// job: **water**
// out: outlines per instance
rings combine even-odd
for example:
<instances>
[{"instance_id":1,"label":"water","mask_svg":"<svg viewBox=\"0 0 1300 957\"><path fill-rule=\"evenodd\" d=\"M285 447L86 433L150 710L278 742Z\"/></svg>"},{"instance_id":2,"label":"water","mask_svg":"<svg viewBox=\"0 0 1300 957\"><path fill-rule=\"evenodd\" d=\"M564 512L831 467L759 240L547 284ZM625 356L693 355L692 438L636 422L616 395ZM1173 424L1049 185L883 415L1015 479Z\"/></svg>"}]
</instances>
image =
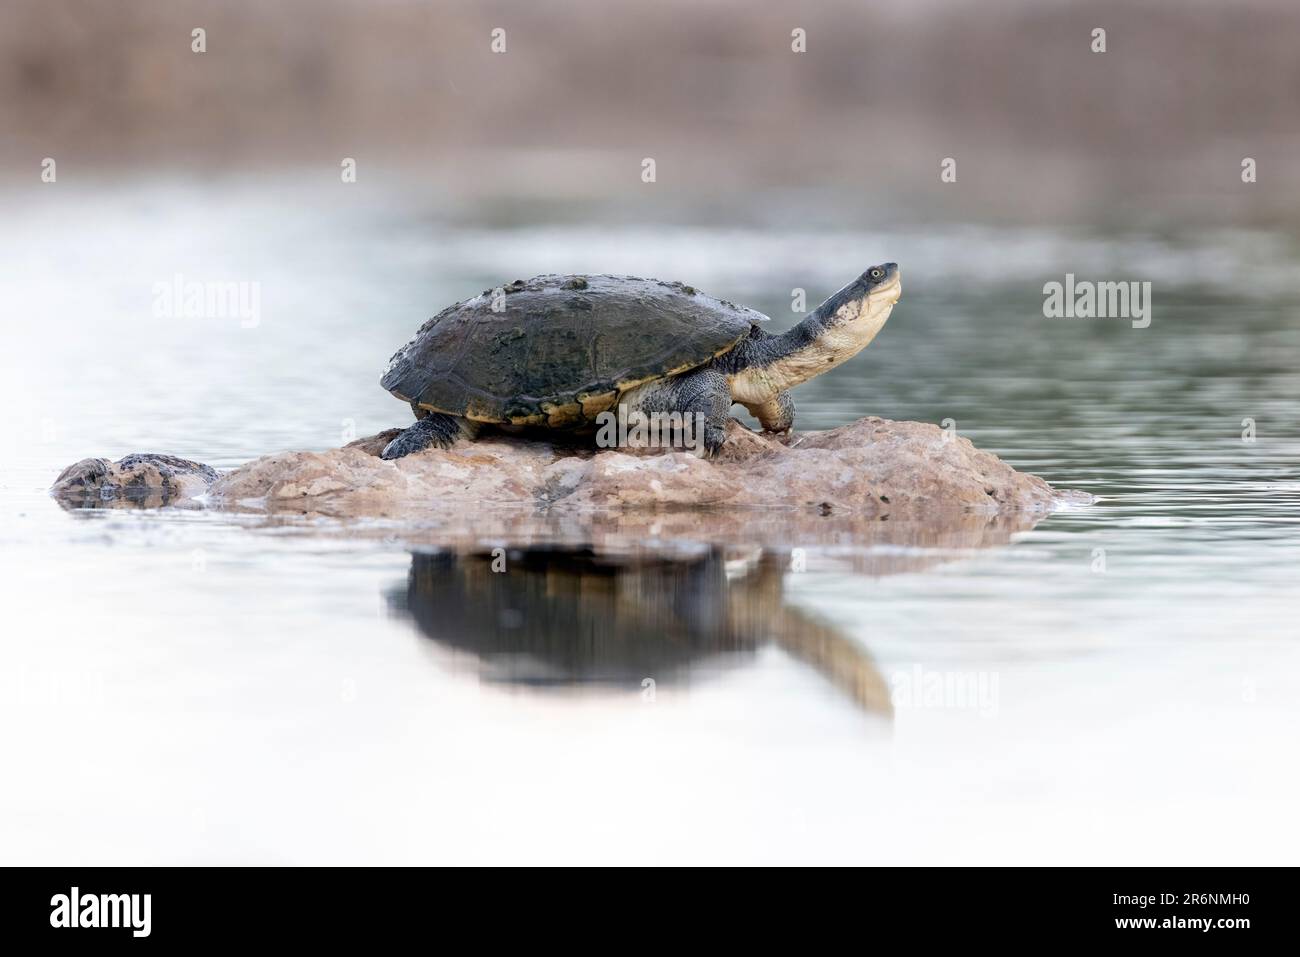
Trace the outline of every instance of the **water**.
<instances>
[{"instance_id":1,"label":"water","mask_svg":"<svg viewBox=\"0 0 1300 957\"><path fill-rule=\"evenodd\" d=\"M1289 818L1300 791L1293 760L1300 682L1296 587L1300 540L1300 255L1286 236L1247 232L1106 236L954 226L829 232L656 226L483 228L425 217L382 195L179 185L9 197L1 236L5 424L0 462L0 590L4 603L0 855L5 863L696 861L1259 863L1293 860L1300 844ZM485 575L489 554L452 554L431 530L286 521L192 510L63 509L44 493L61 467L85 456L164 450L225 468L282 448L322 448L408 421L409 412L376 385L387 357L437 308L494 284L544 271L617 271L679 279L791 322L790 289L816 302L869 264L891 258L903 264L904 297L878 341L860 357L796 392L800 428L828 428L864 414L942 422L1021 468L1101 500L1042 520L941 515L806 538L806 569L788 571L788 555L751 547L786 534L779 517L603 519L540 537L595 545L576 551L528 538L515 544L512 575ZM1153 325L1044 319L1041 284L1065 275L1152 280ZM155 317L155 285L175 278L257 282L258 321Z\"/></svg>"}]
</instances>

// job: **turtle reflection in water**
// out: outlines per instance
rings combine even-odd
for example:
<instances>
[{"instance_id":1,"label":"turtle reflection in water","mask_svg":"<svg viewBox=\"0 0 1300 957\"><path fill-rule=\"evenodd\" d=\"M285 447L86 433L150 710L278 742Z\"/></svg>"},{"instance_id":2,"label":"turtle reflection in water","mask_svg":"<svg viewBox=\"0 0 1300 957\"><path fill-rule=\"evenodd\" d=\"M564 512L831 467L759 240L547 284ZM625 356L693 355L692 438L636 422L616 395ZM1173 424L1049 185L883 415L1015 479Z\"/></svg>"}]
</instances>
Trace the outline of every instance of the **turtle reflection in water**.
<instances>
[{"instance_id":1,"label":"turtle reflection in water","mask_svg":"<svg viewBox=\"0 0 1300 957\"><path fill-rule=\"evenodd\" d=\"M720 547L691 557L633 554L601 554L589 548L533 547L498 552L495 572L492 553L415 553L406 586L389 594L391 608L411 618L422 634L455 651L473 653L486 679L532 685L597 685L640 691L646 677L663 686L694 668L726 664L772 642L815 668L867 710L890 714L889 690L868 655L849 637L783 603L784 560L767 552L749 560L729 560Z\"/></svg>"}]
</instances>

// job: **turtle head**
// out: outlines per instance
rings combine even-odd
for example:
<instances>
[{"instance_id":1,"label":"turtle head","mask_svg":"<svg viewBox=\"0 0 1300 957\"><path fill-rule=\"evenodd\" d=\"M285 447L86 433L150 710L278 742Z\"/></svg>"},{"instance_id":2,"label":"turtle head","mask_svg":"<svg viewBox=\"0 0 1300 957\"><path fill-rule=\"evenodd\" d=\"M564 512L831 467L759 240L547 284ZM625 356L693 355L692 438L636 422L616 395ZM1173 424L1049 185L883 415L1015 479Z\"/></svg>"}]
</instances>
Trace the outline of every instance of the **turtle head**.
<instances>
[{"instance_id":1,"label":"turtle head","mask_svg":"<svg viewBox=\"0 0 1300 957\"><path fill-rule=\"evenodd\" d=\"M872 266L851 282L830 297L815 311L814 316L827 329L852 325L874 327L872 334L883 324L901 294L900 270L897 264L892 262Z\"/></svg>"},{"instance_id":2,"label":"turtle head","mask_svg":"<svg viewBox=\"0 0 1300 957\"><path fill-rule=\"evenodd\" d=\"M831 369L851 358L868 345L884 325L901 294L900 270L897 264L891 262L872 266L829 298L785 333L775 336L760 333L741 342L728 364L735 369L731 383L732 397L738 402L758 408L782 402L781 393Z\"/></svg>"},{"instance_id":3,"label":"turtle head","mask_svg":"<svg viewBox=\"0 0 1300 957\"><path fill-rule=\"evenodd\" d=\"M760 405L778 398L780 393L831 369L855 355L869 344L884 325L901 294L900 270L893 262L872 266L829 298L786 333L763 340L746 356L744 372L733 381L732 390L738 401Z\"/></svg>"}]
</instances>

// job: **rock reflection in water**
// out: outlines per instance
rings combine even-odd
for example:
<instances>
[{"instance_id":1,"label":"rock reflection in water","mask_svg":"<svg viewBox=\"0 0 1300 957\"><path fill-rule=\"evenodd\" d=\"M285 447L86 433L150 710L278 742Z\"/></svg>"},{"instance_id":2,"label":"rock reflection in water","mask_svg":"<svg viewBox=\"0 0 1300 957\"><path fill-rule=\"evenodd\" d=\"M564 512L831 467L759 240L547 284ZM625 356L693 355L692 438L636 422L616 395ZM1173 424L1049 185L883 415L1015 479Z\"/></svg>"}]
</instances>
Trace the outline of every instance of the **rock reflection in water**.
<instances>
[{"instance_id":1,"label":"rock reflection in water","mask_svg":"<svg viewBox=\"0 0 1300 957\"><path fill-rule=\"evenodd\" d=\"M498 551L495 571L492 551L414 553L407 583L388 595L393 610L410 617L422 634L448 649L470 653L486 680L535 685L597 685L639 691L647 677L665 688L691 674L744 661L771 642L813 667L866 710L891 714L888 688L865 650L843 633L783 603L783 580L788 560L771 553L703 547L694 555L614 552L603 553L589 547L538 545Z\"/></svg>"}]
</instances>

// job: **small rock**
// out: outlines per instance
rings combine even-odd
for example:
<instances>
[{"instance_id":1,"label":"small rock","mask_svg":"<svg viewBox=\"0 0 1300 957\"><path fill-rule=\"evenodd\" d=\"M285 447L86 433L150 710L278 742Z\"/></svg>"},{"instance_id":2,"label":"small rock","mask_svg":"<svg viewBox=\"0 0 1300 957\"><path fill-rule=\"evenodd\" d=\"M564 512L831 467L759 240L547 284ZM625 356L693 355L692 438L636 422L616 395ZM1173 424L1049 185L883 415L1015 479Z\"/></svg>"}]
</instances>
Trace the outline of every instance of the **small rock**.
<instances>
[{"instance_id":1,"label":"small rock","mask_svg":"<svg viewBox=\"0 0 1300 957\"><path fill-rule=\"evenodd\" d=\"M54 496L73 506L118 506L156 507L203 495L218 477L216 470L204 464L169 455L148 453L132 453L115 462L102 458L85 459L67 468L59 475L50 491Z\"/></svg>"}]
</instances>

